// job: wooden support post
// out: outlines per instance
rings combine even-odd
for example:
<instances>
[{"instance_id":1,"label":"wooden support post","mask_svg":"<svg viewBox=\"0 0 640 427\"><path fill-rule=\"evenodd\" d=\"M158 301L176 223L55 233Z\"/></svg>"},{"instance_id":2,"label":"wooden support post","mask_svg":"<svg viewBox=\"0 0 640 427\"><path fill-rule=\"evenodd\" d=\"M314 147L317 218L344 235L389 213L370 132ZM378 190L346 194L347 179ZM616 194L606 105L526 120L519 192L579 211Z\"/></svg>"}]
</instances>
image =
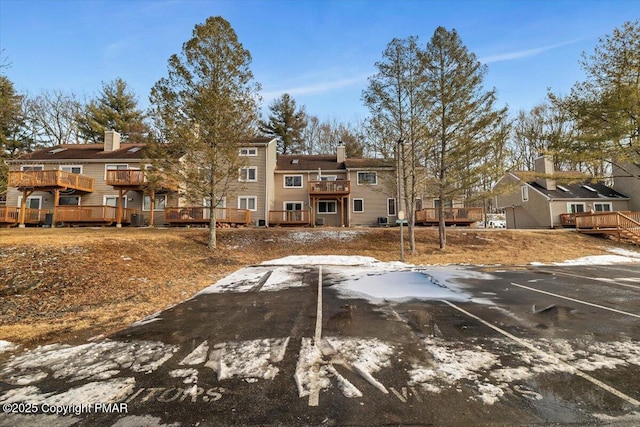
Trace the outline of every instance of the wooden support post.
<instances>
[{"instance_id":1,"label":"wooden support post","mask_svg":"<svg viewBox=\"0 0 640 427\"><path fill-rule=\"evenodd\" d=\"M59 188L54 189L54 204L52 218L52 223L50 227L55 228L56 223L58 206L59 206L60 192Z\"/></svg>"},{"instance_id":2,"label":"wooden support post","mask_svg":"<svg viewBox=\"0 0 640 427\"><path fill-rule=\"evenodd\" d=\"M24 228L25 226L25 220L26 206L28 195L28 190L24 189L23 192L20 209L19 222L19 228Z\"/></svg>"},{"instance_id":3,"label":"wooden support post","mask_svg":"<svg viewBox=\"0 0 640 427\"><path fill-rule=\"evenodd\" d=\"M155 192L153 189L150 194L150 213L149 226L152 227L154 226L154 221L155 201Z\"/></svg>"}]
</instances>

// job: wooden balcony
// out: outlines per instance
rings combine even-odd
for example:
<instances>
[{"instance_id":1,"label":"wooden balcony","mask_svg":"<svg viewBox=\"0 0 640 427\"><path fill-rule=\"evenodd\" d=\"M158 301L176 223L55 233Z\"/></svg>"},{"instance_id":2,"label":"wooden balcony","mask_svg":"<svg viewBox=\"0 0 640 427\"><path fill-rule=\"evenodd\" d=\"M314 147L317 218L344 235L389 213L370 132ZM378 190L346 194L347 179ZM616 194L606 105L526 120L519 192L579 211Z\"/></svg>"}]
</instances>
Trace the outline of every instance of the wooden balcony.
<instances>
[{"instance_id":1,"label":"wooden balcony","mask_svg":"<svg viewBox=\"0 0 640 427\"><path fill-rule=\"evenodd\" d=\"M107 170L106 175L106 184L115 187L139 187L146 182L145 171L141 170L133 170L130 169L126 170Z\"/></svg>"},{"instance_id":2,"label":"wooden balcony","mask_svg":"<svg viewBox=\"0 0 640 427\"><path fill-rule=\"evenodd\" d=\"M269 210L269 226L307 226L311 224L310 210Z\"/></svg>"},{"instance_id":3,"label":"wooden balcony","mask_svg":"<svg viewBox=\"0 0 640 427\"><path fill-rule=\"evenodd\" d=\"M350 180L337 180L335 181L309 181L308 186L308 191L310 195L315 196L321 195L338 196L345 196L350 194Z\"/></svg>"},{"instance_id":4,"label":"wooden balcony","mask_svg":"<svg viewBox=\"0 0 640 427\"><path fill-rule=\"evenodd\" d=\"M20 208L14 207L0 207L0 226L10 226L17 225L20 220ZM45 216L49 211L40 209L32 209L26 208L25 213L24 224L40 224L44 222Z\"/></svg>"},{"instance_id":5,"label":"wooden balcony","mask_svg":"<svg viewBox=\"0 0 640 427\"><path fill-rule=\"evenodd\" d=\"M468 226L483 219L483 208L444 208L445 224L446 226L457 225ZM435 225L439 224L439 213L437 208L426 208L416 212L416 224L429 225Z\"/></svg>"},{"instance_id":6,"label":"wooden balcony","mask_svg":"<svg viewBox=\"0 0 640 427\"><path fill-rule=\"evenodd\" d=\"M8 175L8 186L17 188L23 190L28 190L43 191L57 189L72 189L88 193L93 192L94 186L94 178L82 175L75 174L60 170L41 170L39 171L10 171Z\"/></svg>"},{"instance_id":7,"label":"wooden balcony","mask_svg":"<svg viewBox=\"0 0 640 427\"><path fill-rule=\"evenodd\" d=\"M118 208L113 206L99 205L93 206L57 206L55 213L55 223L76 224L94 224L109 225L117 222ZM122 224L131 224L131 217L136 211L130 208L122 208Z\"/></svg>"},{"instance_id":8,"label":"wooden balcony","mask_svg":"<svg viewBox=\"0 0 640 427\"><path fill-rule=\"evenodd\" d=\"M578 232L589 234L599 234L616 236L619 241L624 239L640 245L640 212L622 212L614 211L610 212L580 213L575 214L575 225Z\"/></svg>"},{"instance_id":9,"label":"wooden balcony","mask_svg":"<svg viewBox=\"0 0 640 427\"><path fill-rule=\"evenodd\" d=\"M208 225L210 221L209 207L167 207L165 210L165 223L172 225ZM216 222L220 224L241 225L248 225L251 221L251 214L250 210L230 208L216 208Z\"/></svg>"}]
</instances>

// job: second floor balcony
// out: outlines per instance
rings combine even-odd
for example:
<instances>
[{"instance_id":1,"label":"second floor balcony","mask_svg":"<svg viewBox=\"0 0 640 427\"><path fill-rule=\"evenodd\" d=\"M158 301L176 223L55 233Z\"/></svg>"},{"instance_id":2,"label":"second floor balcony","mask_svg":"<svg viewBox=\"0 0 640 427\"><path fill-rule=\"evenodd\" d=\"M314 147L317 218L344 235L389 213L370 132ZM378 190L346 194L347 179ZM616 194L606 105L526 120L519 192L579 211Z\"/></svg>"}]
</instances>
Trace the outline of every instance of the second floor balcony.
<instances>
[{"instance_id":1,"label":"second floor balcony","mask_svg":"<svg viewBox=\"0 0 640 427\"><path fill-rule=\"evenodd\" d=\"M54 189L72 189L85 192L93 192L94 186L94 178L87 176L68 172L60 170L31 170L27 171L10 171L8 175L8 186L23 189L42 190L44 191Z\"/></svg>"},{"instance_id":2,"label":"second floor balcony","mask_svg":"<svg viewBox=\"0 0 640 427\"><path fill-rule=\"evenodd\" d=\"M106 184L116 187L138 187L142 185L146 181L145 174L143 170L124 169L120 170L107 170L106 175Z\"/></svg>"},{"instance_id":3,"label":"second floor balcony","mask_svg":"<svg viewBox=\"0 0 640 427\"><path fill-rule=\"evenodd\" d=\"M350 180L335 180L333 181L309 181L308 190L310 195L346 195L350 194Z\"/></svg>"}]
</instances>

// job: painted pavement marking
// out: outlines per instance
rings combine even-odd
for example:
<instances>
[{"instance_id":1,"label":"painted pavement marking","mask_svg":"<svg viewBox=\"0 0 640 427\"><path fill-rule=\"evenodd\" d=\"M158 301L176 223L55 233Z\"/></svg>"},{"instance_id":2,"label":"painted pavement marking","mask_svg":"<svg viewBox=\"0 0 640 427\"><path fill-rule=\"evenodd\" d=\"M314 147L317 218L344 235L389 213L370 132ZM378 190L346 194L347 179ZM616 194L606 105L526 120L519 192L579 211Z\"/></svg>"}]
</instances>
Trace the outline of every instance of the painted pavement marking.
<instances>
[{"instance_id":1,"label":"painted pavement marking","mask_svg":"<svg viewBox=\"0 0 640 427\"><path fill-rule=\"evenodd\" d=\"M317 360L313 365L311 377L309 400L308 405L311 406L318 406L319 404L320 385L318 383L318 378L320 367L320 363L321 353L318 347L321 339L322 331L322 266L318 266L318 285L317 308L316 325L314 339L314 349L318 356Z\"/></svg>"},{"instance_id":2,"label":"painted pavement marking","mask_svg":"<svg viewBox=\"0 0 640 427\"><path fill-rule=\"evenodd\" d=\"M573 367L568 363L558 358L555 354L546 352L527 342L496 326L446 300L441 300L446 304L464 314L474 319L507 337L524 347L536 353L547 357L556 363L567 366L571 372L610 393L635 406L640 407L640 402L632 397L618 390L582 371Z\"/></svg>"},{"instance_id":3,"label":"painted pavement marking","mask_svg":"<svg viewBox=\"0 0 640 427\"><path fill-rule=\"evenodd\" d=\"M576 274L556 271L550 270L538 270L546 273L563 275L568 276L580 278L589 280L602 282L621 286L640 290L640 286L633 285L620 283L614 280L621 280L620 278L612 279L593 277L584 276Z\"/></svg>"},{"instance_id":4,"label":"painted pavement marking","mask_svg":"<svg viewBox=\"0 0 640 427\"><path fill-rule=\"evenodd\" d=\"M513 285L525 289L536 292L571 301L576 302L580 304L591 306L598 308L633 317L640 318L640 315L623 311L608 307L588 302L565 296L557 294L534 288L512 282L511 281L511 285Z\"/></svg>"}]
</instances>

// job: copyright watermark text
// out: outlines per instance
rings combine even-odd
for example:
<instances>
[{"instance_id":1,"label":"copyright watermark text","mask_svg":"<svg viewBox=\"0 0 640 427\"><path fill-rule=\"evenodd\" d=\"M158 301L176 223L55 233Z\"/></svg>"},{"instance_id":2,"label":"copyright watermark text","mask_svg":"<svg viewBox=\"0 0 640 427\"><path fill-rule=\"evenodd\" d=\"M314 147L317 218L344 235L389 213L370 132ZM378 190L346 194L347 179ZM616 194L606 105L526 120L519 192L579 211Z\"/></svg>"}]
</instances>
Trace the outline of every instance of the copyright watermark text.
<instances>
[{"instance_id":1,"label":"copyright watermark text","mask_svg":"<svg viewBox=\"0 0 640 427\"><path fill-rule=\"evenodd\" d=\"M57 405L13 402L2 404L2 413L27 414L41 414L66 415L78 415L92 413L128 413L128 403L105 403Z\"/></svg>"}]
</instances>

